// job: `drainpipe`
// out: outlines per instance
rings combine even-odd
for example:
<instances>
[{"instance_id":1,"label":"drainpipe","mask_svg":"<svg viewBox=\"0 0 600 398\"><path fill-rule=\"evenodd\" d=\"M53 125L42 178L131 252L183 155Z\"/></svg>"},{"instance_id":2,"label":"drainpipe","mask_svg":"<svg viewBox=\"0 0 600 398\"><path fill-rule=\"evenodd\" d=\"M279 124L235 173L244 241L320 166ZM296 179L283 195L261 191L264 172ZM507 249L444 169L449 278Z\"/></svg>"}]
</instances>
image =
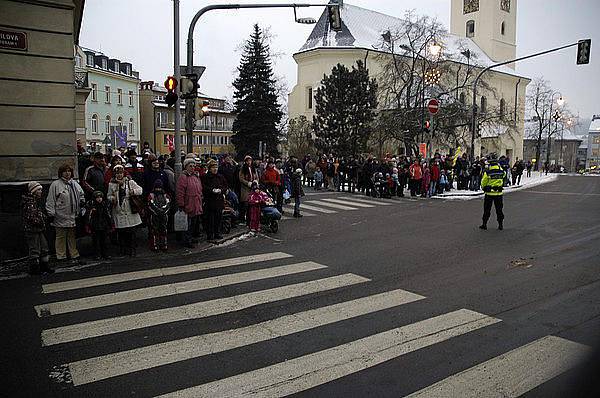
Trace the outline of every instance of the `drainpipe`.
<instances>
[{"instance_id":1,"label":"drainpipe","mask_svg":"<svg viewBox=\"0 0 600 398\"><path fill-rule=\"evenodd\" d=\"M515 89L515 95L514 112L514 116L515 124L516 126L517 119L517 115L518 97L518 88L520 84L521 80L521 78L519 78L516 84Z\"/></svg>"}]
</instances>

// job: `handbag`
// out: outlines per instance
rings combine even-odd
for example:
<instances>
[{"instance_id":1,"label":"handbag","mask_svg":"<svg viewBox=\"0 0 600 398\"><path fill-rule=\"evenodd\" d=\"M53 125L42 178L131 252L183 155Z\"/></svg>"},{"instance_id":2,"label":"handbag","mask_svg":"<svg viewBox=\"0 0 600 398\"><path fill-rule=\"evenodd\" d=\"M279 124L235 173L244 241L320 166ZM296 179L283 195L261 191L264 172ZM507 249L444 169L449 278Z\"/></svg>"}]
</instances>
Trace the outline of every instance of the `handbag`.
<instances>
[{"instance_id":1,"label":"handbag","mask_svg":"<svg viewBox=\"0 0 600 398\"><path fill-rule=\"evenodd\" d=\"M129 193L130 191L129 202L132 214L140 213L142 212L144 208L144 204L141 196L137 195L132 195L131 193L132 191L128 181Z\"/></svg>"},{"instance_id":2,"label":"handbag","mask_svg":"<svg viewBox=\"0 0 600 398\"><path fill-rule=\"evenodd\" d=\"M179 210L175 213L174 218L174 231L178 232L187 231L188 229L188 225L187 214L183 211Z\"/></svg>"}]
</instances>

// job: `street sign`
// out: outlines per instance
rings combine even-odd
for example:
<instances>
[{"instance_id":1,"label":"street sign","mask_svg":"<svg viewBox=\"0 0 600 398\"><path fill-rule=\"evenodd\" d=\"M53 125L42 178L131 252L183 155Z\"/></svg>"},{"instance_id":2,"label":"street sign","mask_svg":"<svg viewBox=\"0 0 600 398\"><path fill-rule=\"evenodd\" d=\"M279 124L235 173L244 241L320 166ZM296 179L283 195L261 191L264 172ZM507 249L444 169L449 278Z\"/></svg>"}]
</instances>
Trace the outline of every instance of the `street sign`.
<instances>
[{"instance_id":1,"label":"street sign","mask_svg":"<svg viewBox=\"0 0 600 398\"><path fill-rule=\"evenodd\" d=\"M420 143L419 146L419 152L423 158L426 158L427 150L427 144L425 143Z\"/></svg>"},{"instance_id":2,"label":"street sign","mask_svg":"<svg viewBox=\"0 0 600 398\"><path fill-rule=\"evenodd\" d=\"M108 145L112 144L111 143L111 139L109 135L106 135L103 141L103 144Z\"/></svg>"},{"instance_id":3,"label":"street sign","mask_svg":"<svg viewBox=\"0 0 600 398\"><path fill-rule=\"evenodd\" d=\"M429 113L433 115L437 113L439 109L439 101L436 99L430 99L427 106L428 108Z\"/></svg>"}]
</instances>

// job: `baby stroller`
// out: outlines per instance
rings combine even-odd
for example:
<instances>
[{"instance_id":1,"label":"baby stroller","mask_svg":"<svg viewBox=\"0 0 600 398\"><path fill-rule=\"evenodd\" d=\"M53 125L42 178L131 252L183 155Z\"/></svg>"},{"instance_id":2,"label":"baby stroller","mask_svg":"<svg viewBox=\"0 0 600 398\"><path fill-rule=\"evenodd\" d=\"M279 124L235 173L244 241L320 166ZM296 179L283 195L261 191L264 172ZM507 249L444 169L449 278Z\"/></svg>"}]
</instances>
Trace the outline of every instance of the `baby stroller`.
<instances>
[{"instance_id":1,"label":"baby stroller","mask_svg":"<svg viewBox=\"0 0 600 398\"><path fill-rule=\"evenodd\" d=\"M263 206L261 206L261 217L260 222L262 226L274 233L278 232L279 224L278 222L281 218L281 214L275 206L275 203L272 196L269 192L266 192L268 198Z\"/></svg>"},{"instance_id":2,"label":"baby stroller","mask_svg":"<svg viewBox=\"0 0 600 398\"><path fill-rule=\"evenodd\" d=\"M233 198L229 195L225 195L224 204L224 208L222 212L221 227L221 234L228 234L232 231L230 230L235 227L239 216L239 213L236 208Z\"/></svg>"}]
</instances>

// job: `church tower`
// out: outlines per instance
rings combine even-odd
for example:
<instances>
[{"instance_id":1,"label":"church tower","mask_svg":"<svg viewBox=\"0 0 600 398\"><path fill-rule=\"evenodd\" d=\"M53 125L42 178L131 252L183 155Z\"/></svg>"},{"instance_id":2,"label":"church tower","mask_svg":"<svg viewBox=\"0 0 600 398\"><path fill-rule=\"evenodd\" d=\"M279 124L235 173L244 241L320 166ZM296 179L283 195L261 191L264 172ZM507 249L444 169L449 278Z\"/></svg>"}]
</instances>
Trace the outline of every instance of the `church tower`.
<instances>
[{"instance_id":1,"label":"church tower","mask_svg":"<svg viewBox=\"0 0 600 398\"><path fill-rule=\"evenodd\" d=\"M492 60L499 62L516 58L516 22L517 0L451 0L451 33L460 37L471 38ZM514 63L507 66L514 68Z\"/></svg>"}]
</instances>

